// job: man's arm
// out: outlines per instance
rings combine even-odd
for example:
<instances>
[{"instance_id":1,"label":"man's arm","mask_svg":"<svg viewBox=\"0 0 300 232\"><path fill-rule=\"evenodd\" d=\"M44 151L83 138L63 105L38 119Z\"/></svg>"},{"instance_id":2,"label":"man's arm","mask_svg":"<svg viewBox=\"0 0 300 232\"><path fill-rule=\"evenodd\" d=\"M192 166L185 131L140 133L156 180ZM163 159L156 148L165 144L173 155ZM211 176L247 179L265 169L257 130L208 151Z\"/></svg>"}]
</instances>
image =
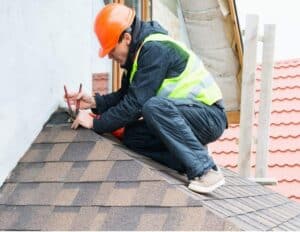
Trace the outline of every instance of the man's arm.
<instances>
[{"instance_id":1,"label":"man's arm","mask_svg":"<svg viewBox=\"0 0 300 232\"><path fill-rule=\"evenodd\" d=\"M138 69L130 86L127 93L125 94L123 99L116 105L108 109L102 114L100 119L94 119L93 124L93 129L98 133L110 132L119 128L123 127L127 124L136 120L142 116L142 108L145 102L152 97L155 96L157 91L165 77L168 69L169 54L169 50L162 46L161 43L155 42L147 42L141 50L138 61Z\"/></svg>"},{"instance_id":2,"label":"man's arm","mask_svg":"<svg viewBox=\"0 0 300 232\"><path fill-rule=\"evenodd\" d=\"M109 94L103 95L101 95L97 93L94 98L96 103L96 104L95 108L92 108L92 112L96 114L101 114L107 110L111 107L117 105L124 96L126 94L129 84L129 78L125 75L127 74L123 73L121 88L117 91Z\"/></svg>"}]
</instances>

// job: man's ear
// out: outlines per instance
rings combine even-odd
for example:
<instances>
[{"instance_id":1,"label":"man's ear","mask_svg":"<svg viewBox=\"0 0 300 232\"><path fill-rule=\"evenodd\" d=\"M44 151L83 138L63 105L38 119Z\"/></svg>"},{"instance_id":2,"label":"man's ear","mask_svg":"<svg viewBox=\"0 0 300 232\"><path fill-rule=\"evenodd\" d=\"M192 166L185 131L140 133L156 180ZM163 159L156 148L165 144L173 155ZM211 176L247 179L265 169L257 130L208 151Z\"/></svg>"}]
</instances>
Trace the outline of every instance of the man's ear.
<instances>
[{"instance_id":1,"label":"man's ear","mask_svg":"<svg viewBox=\"0 0 300 232\"><path fill-rule=\"evenodd\" d=\"M132 38L131 34L126 32L125 31L124 37L125 43L128 45L130 45Z\"/></svg>"}]
</instances>

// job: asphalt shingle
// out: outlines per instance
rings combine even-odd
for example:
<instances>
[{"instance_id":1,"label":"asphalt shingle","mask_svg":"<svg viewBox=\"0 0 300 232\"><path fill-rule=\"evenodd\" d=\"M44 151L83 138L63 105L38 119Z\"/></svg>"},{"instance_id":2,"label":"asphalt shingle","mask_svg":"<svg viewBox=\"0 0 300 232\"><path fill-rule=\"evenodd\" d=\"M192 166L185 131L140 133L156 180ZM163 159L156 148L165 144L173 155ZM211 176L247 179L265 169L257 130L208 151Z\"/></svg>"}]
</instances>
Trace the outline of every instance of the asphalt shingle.
<instances>
[{"instance_id":1,"label":"asphalt shingle","mask_svg":"<svg viewBox=\"0 0 300 232\"><path fill-rule=\"evenodd\" d=\"M9 176L0 190L0 230L7 230L237 230L281 228L299 228L300 220L297 214L300 210L299 206L291 202L286 198L266 189L255 183L240 177L235 173L222 168L228 183L211 194L201 195L187 189L187 181L186 177L151 160L131 151L119 144L85 129L72 130L64 124L46 126ZM277 219L281 216L282 221Z\"/></svg>"}]
</instances>

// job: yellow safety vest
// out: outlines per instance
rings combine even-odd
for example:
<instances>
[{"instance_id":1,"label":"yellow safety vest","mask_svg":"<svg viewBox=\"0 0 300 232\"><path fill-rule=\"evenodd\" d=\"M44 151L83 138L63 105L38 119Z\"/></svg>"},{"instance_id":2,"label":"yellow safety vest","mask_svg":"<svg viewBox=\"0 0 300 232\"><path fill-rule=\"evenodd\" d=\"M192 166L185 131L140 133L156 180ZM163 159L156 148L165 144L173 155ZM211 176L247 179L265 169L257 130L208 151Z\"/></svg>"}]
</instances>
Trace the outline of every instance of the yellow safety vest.
<instances>
[{"instance_id":1,"label":"yellow safety vest","mask_svg":"<svg viewBox=\"0 0 300 232\"><path fill-rule=\"evenodd\" d=\"M222 94L219 88L211 74L207 71L202 62L198 58L192 51L185 47L185 45L172 39L172 38L166 35L162 34L152 34L145 38L142 44L138 50L134 60L132 70L130 74L130 83L132 82L135 74L138 68L137 60L142 46L147 42L152 41L169 41L174 43L188 53L189 57L185 68L179 76L170 78L166 77L157 92L157 96L165 97L171 99L189 99L193 101L199 101L204 103L208 105L211 105L222 98Z\"/></svg>"}]
</instances>

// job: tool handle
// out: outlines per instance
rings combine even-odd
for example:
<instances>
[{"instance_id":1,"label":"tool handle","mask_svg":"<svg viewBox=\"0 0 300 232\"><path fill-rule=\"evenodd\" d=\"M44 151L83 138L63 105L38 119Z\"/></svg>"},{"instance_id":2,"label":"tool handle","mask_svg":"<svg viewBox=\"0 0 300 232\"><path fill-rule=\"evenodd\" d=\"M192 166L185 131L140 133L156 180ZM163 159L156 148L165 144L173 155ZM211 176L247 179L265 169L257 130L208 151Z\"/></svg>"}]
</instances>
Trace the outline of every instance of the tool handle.
<instances>
[{"instance_id":1,"label":"tool handle","mask_svg":"<svg viewBox=\"0 0 300 232\"><path fill-rule=\"evenodd\" d=\"M67 103L69 111L69 112L71 115L72 117L72 111L70 103L68 96L68 94L66 86L64 84L64 89L66 100L67 98Z\"/></svg>"},{"instance_id":2,"label":"tool handle","mask_svg":"<svg viewBox=\"0 0 300 232\"><path fill-rule=\"evenodd\" d=\"M79 113L80 104L80 101L81 100L77 99L76 104L76 113L75 111L76 115ZM79 91L78 94L81 93L82 89L82 83L80 83Z\"/></svg>"}]
</instances>

